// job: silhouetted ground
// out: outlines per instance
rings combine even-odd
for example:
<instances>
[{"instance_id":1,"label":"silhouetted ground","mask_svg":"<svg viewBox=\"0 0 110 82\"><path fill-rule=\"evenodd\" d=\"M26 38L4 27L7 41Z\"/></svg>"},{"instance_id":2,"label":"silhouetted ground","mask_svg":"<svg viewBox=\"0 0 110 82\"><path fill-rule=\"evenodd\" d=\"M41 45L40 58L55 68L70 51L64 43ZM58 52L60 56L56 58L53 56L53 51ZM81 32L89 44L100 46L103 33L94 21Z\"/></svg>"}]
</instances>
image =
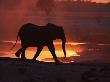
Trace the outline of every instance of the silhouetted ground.
<instances>
[{"instance_id":1,"label":"silhouetted ground","mask_svg":"<svg viewBox=\"0 0 110 82\"><path fill-rule=\"evenodd\" d=\"M89 64L83 63L76 63L64 64L60 64L50 63L42 62L36 61L38 62L33 62L30 60L23 61L19 59L9 58L0 58L0 82L105 82L103 81L108 82L110 81L110 65L108 64L99 64L87 63Z\"/></svg>"}]
</instances>

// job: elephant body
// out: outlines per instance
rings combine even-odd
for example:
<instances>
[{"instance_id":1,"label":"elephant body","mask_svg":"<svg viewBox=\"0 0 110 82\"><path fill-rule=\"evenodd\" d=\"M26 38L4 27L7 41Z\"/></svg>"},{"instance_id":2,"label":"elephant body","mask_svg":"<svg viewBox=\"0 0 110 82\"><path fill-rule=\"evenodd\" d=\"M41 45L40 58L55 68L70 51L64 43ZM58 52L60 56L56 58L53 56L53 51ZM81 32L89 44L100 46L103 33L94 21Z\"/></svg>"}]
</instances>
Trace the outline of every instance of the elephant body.
<instances>
[{"instance_id":1,"label":"elephant body","mask_svg":"<svg viewBox=\"0 0 110 82\"><path fill-rule=\"evenodd\" d=\"M26 23L28 24L24 24L20 29L18 33L17 39L16 41L17 43L18 37L19 37L21 41L21 45L22 47L14 54L18 57L19 57L21 53L21 57L22 59L26 59L25 56L25 51L27 47L37 47L37 51L33 59L35 61L37 57L38 57L44 46L47 46L49 49L55 61L55 62L59 62L56 56L55 52L54 43L53 45L53 40L60 39L62 40L62 46L65 56L66 56L65 46L66 40L66 39L63 28L54 24L49 23L45 26L40 26L30 23Z\"/></svg>"},{"instance_id":2,"label":"elephant body","mask_svg":"<svg viewBox=\"0 0 110 82\"><path fill-rule=\"evenodd\" d=\"M19 34L21 40L22 46L27 46L34 47L44 45L46 45L48 44L57 38L52 37L52 32L48 30L50 30L50 29L44 26L39 26L29 23L24 25L22 25L24 26L20 29Z\"/></svg>"}]
</instances>

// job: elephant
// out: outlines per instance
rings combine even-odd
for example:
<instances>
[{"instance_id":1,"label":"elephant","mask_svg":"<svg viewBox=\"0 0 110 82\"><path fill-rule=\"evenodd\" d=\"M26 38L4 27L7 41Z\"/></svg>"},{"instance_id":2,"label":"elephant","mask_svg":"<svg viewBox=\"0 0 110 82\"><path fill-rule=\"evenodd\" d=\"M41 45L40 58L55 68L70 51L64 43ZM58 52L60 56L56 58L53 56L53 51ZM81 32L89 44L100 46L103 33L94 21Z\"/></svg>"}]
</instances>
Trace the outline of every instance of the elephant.
<instances>
[{"instance_id":1,"label":"elephant","mask_svg":"<svg viewBox=\"0 0 110 82\"><path fill-rule=\"evenodd\" d=\"M53 41L57 39L61 39L62 41L62 47L64 54L65 59L66 57L66 48L65 50L66 39L64 31L65 30L61 27L63 26L54 25L56 24L49 23L44 26L39 26L31 23L27 23L23 25L22 25L20 29L19 30L17 37L16 43L14 44L12 48L15 47L15 46L17 42L18 38L20 38L21 42L21 48L14 54L18 57L20 57L21 54L21 59L25 60L26 59L25 54L25 52L26 48L31 47L37 47L37 49L36 53L33 58L33 59L31 60L36 61L37 56L38 57L44 46L47 46L53 57L56 63L60 62L59 61L57 58L56 53L55 55L55 50L54 46Z\"/></svg>"}]
</instances>

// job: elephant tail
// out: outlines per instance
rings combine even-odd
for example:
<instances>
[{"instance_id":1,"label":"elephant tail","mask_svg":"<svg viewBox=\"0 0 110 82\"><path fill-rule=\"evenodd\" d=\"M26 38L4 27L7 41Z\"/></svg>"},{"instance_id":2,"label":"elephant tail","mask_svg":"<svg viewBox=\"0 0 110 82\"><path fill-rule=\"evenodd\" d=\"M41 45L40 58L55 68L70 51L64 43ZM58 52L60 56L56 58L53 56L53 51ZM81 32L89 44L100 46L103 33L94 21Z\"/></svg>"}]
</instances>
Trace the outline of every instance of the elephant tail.
<instances>
[{"instance_id":1,"label":"elephant tail","mask_svg":"<svg viewBox=\"0 0 110 82\"><path fill-rule=\"evenodd\" d=\"M19 37L19 33L18 32L17 38L15 43L10 50L12 50L16 45Z\"/></svg>"}]
</instances>

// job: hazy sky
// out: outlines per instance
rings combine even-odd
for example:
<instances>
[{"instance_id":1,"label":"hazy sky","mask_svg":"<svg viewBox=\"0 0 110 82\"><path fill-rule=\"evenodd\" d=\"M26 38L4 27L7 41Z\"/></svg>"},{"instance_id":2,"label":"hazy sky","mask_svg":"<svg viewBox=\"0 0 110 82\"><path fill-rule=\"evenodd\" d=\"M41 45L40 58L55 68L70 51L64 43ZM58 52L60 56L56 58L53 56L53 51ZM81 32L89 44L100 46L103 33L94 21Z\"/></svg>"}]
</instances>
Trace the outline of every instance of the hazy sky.
<instances>
[{"instance_id":1,"label":"hazy sky","mask_svg":"<svg viewBox=\"0 0 110 82\"><path fill-rule=\"evenodd\" d=\"M101 2L105 3L110 2L110 0L90 0L96 2ZM61 0L59 0L59 1L60 1Z\"/></svg>"},{"instance_id":2,"label":"hazy sky","mask_svg":"<svg viewBox=\"0 0 110 82\"><path fill-rule=\"evenodd\" d=\"M110 0L93 0L91 1L102 2L110 2Z\"/></svg>"},{"instance_id":3,"label":"hazy sky","mask_svg":"<svg viewBox=\"0 0 110 82\"><path fill-rule=\"evenodd\" d=\"M20 27L20 26L24 24L24 23L31 22L35 24L39 24L43 22L44 22L48 21L41 18L38 17L40 17L36 6L36 1L38 0L10 0L4 1L6 0L0 0L0 39L3 40L13 40L11 39L15 40L18 30ZM71 23L72 25L73 21L75 24L75 21L67 20L69 21L65 20L62 20L62 21L58 19L57 23L58 21L62 26L62 22L64 24L69 24ZM68 29L71 31L73 29L69 29L70 27L70 25L68 25L64 27L66 31L66 32L70 34L72 32L69 32ZM99 1L110 1L110 0L96 0ZM105 24L103 25L99 25L102 26L107 25ZM76 24L78 21L79 20L76 20ZM41 15L44 16L46 15ZM108 22L107 24L109 25ZM94 22L93 24L95 24ZM61 20L61 17L60 18Z\"/></svg>"}]
</instances>

